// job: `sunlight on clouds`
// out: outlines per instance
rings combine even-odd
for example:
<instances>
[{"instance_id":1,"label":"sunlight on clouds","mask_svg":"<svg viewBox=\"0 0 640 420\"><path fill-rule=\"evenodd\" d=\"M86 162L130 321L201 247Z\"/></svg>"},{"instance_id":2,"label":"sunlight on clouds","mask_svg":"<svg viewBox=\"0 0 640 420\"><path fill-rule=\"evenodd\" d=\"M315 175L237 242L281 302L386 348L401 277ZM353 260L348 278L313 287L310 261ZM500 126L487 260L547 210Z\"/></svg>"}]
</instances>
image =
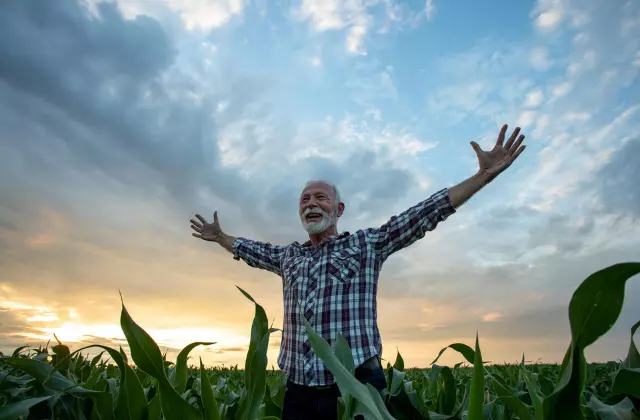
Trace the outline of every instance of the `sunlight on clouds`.
<instances>
[{"instance_id":1,"label":"sunlight on clouds","mask_svg":"<svg viewBox=\"0 0 640 420\"><path fill-rule=\"evenodd\" d=\"M483 314L482 321L485 322L493 322L503 317L503 316L501 313L497 312L492 312L484 315Z\"/></svg>"},{"instance_id":2,"label":"sunlight on clouds","mask_svg":"<svg viewBox=\"0 0 640 420\"><path fill-rule=\"evenodd\" d=\"M320 32L330 30L335 30L344 28L346 24L343 20L342 16L343 12L342 7L342 2L339 0L303 0L299 8L296 12L297 17L302 20L310 19L315 30Z\"/></svg>"},{"instance_id":3,"label":"sunlight on clouds","mask_svg":"<svg viewBox=\"0 0 640 420\"><path fill-rule=\"evenodd\" d=\"M350 28L349 31L346 42L347 42L347 50L352 53L359 53L363 55L367 54L362 47L364 37L367 31L367 27L363 24L359 24Z\"/></svg>"},{"instance_id":4,"label":"sunlight on clouds","mask_svg":"<svg viewBox=\"0 0 640 420\"><path fill-rule=\"evenodd\" d=\"M562 19L562 12L559 10L550 10L540 14L536 20L537 27L543 30L552 30L556 28Z\"/></svg>"},{"instance_id":5,"label":"sunlight on clouds","mask_svg":"<svg viewBox=\"0 0 640 420\"><path fill-rule=\"evenodd\" d=\"M294 14L299 20L311 22L314 31L319 32L338 30L348 28L345 43L345 47L348 52L366 55L363 45L365 37L370 26L372 18L367 11L368 5L361 0L303 0L299 7L294 10Z\"/></svg>"},{"instance_id":6,"label":"sunlight on clouds","mask_svg":"<svg viewBox=\"0 0 640 420\"><path fill-rule=\"evenodd\" d=\"M188 30L200 30L205 31L222 26L229 22L232 17L242 14L245 5L243 0L191 0L187 1L177 0L159 0L158 2L148 1L137 1L117 0L119 7L123 14L129 18L133 18L139 15L147 15L162 19L162 11L160 6L164 6L179 15L183 23ZM85 0L91 3L96 3L100 0Z\"/></svg>"},{"instance_id":7,"label":"sunlight on clouds","mask_svg":"<svg viewBox=\"0 0 640 420\"><path fill-rule=\"evenodd\" d=\"M536 27L543 32L550 32L556 29L562 21L566 13L565 6L563 0L538 0L537 5L532 12L532 17L534 18Z\"/></svg>"},{"instance_id":8,"label":"sunlight on clouds","mask_svg":"<svg viewBox=\"0 0 640 420\"><path fill-rule=\"evenodd\" d=\"M215 328L195 328L186 327L175 329L162 329L144 328L159 346L180 349L195 341L209 341L227 347L244 347L249 345L249 337L234 331ZM61 326L40 328L42 332L41 339L50 338L55 334L60 341L68 343L81 343L96 338L126 340L120 325L116 324L88 324L69 322L65 322Z\"/></svg>"},{"instance_id":9,"label":"sunlight on clouds","mask_svg":"<svg viewBox=\"0 0 640 420\"><path fill-rule=\"evenodd\" d=\"M27 318L26 322L51 322L58 321L59 317L55 314L39 314L34 316Z\"/></svg>"}]
</instances>

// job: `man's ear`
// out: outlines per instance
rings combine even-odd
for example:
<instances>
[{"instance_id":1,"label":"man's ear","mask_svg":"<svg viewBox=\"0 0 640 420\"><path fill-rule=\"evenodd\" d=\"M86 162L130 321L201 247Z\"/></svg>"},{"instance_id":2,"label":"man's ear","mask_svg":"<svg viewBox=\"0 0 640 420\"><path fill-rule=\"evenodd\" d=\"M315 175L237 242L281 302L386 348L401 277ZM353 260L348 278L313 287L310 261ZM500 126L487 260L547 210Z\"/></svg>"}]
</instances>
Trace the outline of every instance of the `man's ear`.
<instances>
[{"instance_id":1,"label":"man's ear","mask_svg":"<svg viewBox=\"0 0 640 420\"><path fill-rule=\"evenodd\" d=\"M338 210L337 215L338 217L342 216L342 215L344 211L345 207L344 203L339 203L338 206Z\"/></svg>"}]
</instances>

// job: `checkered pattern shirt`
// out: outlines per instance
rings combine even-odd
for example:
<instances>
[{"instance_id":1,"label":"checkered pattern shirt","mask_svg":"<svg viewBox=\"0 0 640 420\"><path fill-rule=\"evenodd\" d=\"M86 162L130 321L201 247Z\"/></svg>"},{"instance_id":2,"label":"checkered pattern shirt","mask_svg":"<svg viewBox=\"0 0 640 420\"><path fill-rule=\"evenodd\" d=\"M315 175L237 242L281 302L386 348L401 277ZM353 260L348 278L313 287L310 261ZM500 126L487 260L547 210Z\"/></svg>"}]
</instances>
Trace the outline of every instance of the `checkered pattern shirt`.
<instances>
[{"instance_id":1,"label":"checkered pattern shirt","mask_svg":"<svg viewBox=\"0 0 640 420\"><path fill-rule=\"evenodd\" d=\"M238 238L233 245L234 259L244 261L250 266L270 271L282 277L284 302L284 324L278 364L290 380L297 384L309 386L326 386L335 382L333 376L313 351L300 314L300 310L314 330L333 347L339 331L345 337L351 349L356 367L371 357L382 355L382 344L377 322L377 307L376 298L379 273L383 263L389 256L422 238L455 211L449 197L448 189L443 189L422 202L391 218L380 227L357 231L353 234L345 232L313 247L309 241L303 244L296 242L284 246ZM301 307L296 305L296 295Z\"/></svg>"}]
</instances>

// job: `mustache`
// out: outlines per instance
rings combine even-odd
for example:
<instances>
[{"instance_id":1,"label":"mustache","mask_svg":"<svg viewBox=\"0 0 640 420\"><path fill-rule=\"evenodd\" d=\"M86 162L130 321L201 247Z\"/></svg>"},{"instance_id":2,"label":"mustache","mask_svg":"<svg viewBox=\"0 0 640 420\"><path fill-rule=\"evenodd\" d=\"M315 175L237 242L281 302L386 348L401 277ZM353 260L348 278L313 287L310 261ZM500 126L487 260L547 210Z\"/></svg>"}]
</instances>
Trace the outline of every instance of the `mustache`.
<instances>
[{"instance_id":1,"label":"mustache","mask_svg":"<svg viewBox=\"0 0 640 420\"><path fill-rule=\"evenodd\" d=\"M305 209L304 213L303 211L302 217L305 217L310 214L313 213L321 214L324 217L330 217L330 214L321 209L317 207L312 207Z\"/></svg>"}]
</instances>

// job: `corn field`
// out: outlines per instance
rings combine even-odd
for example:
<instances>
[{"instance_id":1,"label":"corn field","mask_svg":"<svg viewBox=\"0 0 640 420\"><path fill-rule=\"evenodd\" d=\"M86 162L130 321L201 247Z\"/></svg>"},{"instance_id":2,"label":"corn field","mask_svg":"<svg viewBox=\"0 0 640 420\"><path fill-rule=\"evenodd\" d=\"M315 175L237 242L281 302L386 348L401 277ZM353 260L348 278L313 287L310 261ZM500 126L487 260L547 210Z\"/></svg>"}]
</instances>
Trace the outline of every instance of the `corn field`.
<instances>
[{"instance_id":1,"label":"corn field","mask_svg":"<svg viewBox=\"0 0 640 420\"><path fill-rule=\"evenodd\" d=\"M345 338L339 335L333 348L306 323L307 330L314 350L334 375L342 395L338 406L341 419L351 419L359 413L368 419L568 420L589 419L640 419L640 354L632 339L640 321L631 328L629 349L621 349L620 362L603 364L588 364L583 351L613 327L620 314L624 300L626 281L640 272L640 263L620 263L593 273L576 289L568 306L568 314L571 331L570 343L561 365L527 364L524 355L521 363L510 365L484 364L478 335L472 345L454 343L441 350L428 369L405 369L400 353L393 364L386 365L387 389L381 392L356 380L353 359ZM254 305L255 311L244 369L206 369L200 361L198 366L188 366L188 355L195 347L214 343L195 342L184 348L173 362L167 361L154 341L131 317L123 301L120 322L130 348L131 362L122 349L93 345L72 351L61 342L50 348L17 348L12 355L0 357L0 420L30 419L171 420L214 420L277 419L281 418L285 379L282 373L268 368L267 349L273 328L269 328L265 311L247 292L239 289ZM444 351L459 353L461 362L450 367L436 364ZM97 347L101 353L91 359L82 352Z\"/></svg>"}]
</instances>

